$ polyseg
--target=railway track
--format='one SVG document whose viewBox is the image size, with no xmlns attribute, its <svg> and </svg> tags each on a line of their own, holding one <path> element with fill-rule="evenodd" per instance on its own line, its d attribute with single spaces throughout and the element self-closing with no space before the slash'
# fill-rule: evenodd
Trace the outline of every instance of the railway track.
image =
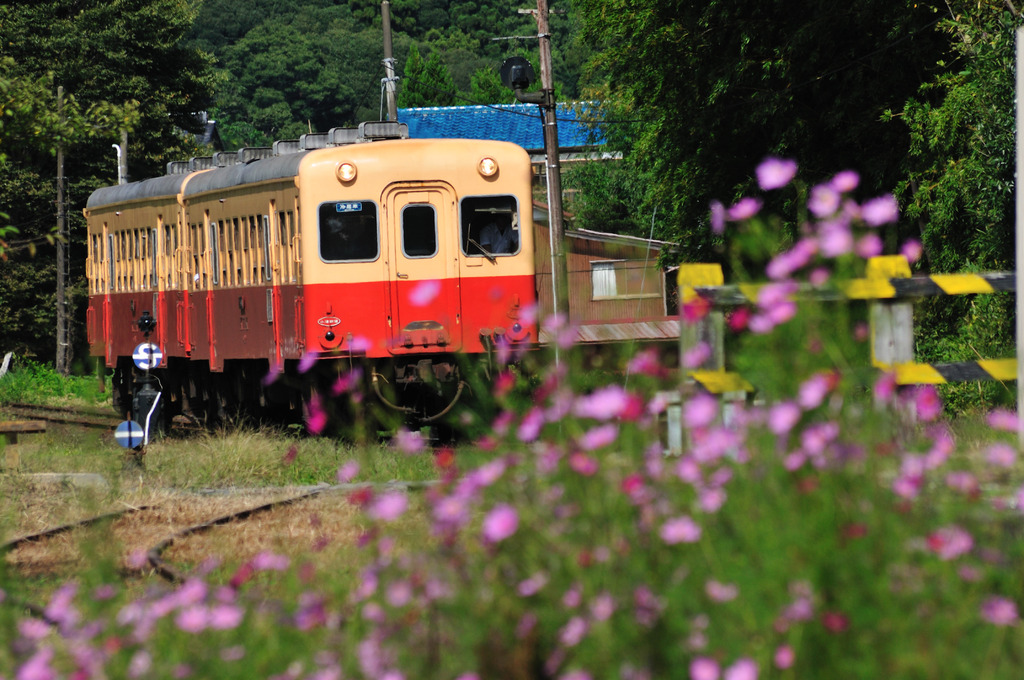
<svg viewBox="0 0 1024 680">
<path fill-rule="evenodd" d="M 35 420 L 41 420 L 49 422 L 78 425 L 92 428 L 113 429 L 123 420 L 113 413 L 78 407 L 61 407 L 22 403 L 0 405 L 0 412 L 20 419 Z"/>
<path fill-rule="evenodd" d="M 133 564 L 129 570 L 137 573 L 140 568 L 172 583 L 182 583 L 190 574 L 172 564 L 164 555 L 171 547 L 180 548 L 188 539 L 225 525 L 236 524 L 239 531 L 243 531 L 245 521 L 255 521 L 269 512 L 296 505 L 326 494 L 339 494 L 338 503 L 348 504 L 343 495 L 369 490 L 404 489 L 408 491 L 424 490 L 437 482 L 422 482 L 400 482 L 327 485 L 297 489 L 285 496 L 234 507 L 227 512 L 202 511 L 180 514 L 182 492 L 173 492 L 174 496 L 170 500 L 131 507 L 123 510 L 103 513 L 17 537 L 0 544 L 0 559 L 7 557 L 14 567 L 21 561 L 15 553 L 22 549 L 63 553 L 68 546 L 61 544 L 47 548 L 47 543 L 69 532 L 105 523 L 132 522 L 142 528 L 137 531 L 144 536 L 152 536 L 154 527 L 163 527 L 158 540 L 149 539 L 143 544 L 122 535 L 119 540 L 127 545 L 134 544 L 131 555 L 145 555 L 144 564 Z M 267 493 L 262 489 L 236 489 L 237 493 L 244 499 L 246 492 L 256 495 Z M 168 524 L 175 527 L 170 533 L 166 532 Z M 193 493 L 198 497 L 207 496 L 203 493 Z M 36 611 L 34 607 L 28 606 L 29 611 Z"/>
</svg>

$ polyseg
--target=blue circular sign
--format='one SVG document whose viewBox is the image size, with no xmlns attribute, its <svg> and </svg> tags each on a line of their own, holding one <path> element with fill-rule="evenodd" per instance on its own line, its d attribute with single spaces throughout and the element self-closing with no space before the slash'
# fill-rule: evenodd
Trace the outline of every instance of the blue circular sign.
<svg viewBox="0 0 1024 680">
<path fill-rule="evenodd" d="M 136 366 L 142 370 L 148 370 L 157 368 L 161 363 L 163 357 L 162 352 L 158 346 L 154 344 L 145 342 L 139 344 L 135 349 L 133 353 L 133 360 Z"/>
<path fill-rule="evenodd" d="M 116 443 L 125 448 L 132 449 L 139 447 L 144 443 L 145 433 L 141 425 L 134 421 L 129 420 L 121 422 L 116 428 L 114 435 Z"/>
</svg>

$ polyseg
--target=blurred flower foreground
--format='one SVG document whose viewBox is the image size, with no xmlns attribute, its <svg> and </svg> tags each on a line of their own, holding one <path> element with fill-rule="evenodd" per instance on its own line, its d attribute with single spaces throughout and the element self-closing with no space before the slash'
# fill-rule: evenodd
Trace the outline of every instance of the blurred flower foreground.
<svg viewBox="0 0 1024 680">
<path fill-rule="evenodd" d="M 363 560 L 355 575 L 313 574 L 299 560 L 264 553 L 225 579 L 199 573 L 178 588 L 155 587 L 133 598 L 119 584 L 64 583 L 37 617 L 15 606 L 0 606 L 0 676 L 19 679 L 70 678 L 484 679 L 493 678 L 752 680 L 756 678 L 1012 678 L 1024 667 L 1024 642 L 1017 608 L 1022 596 L 1021 471 L 1014 442 L 1018 417 L 1002 409 L 989 414 L 978 438 L 961 440 L 932 386 L 899 388 L 892 375 L 870 370 L 866 311 L 854 305 L 797 298 L 798 283 L 826 287 L 863 272 L 865 258 L 882 253 L 881 228 L 899 219 L 892 196 L 855 200 L 859 177 L 849 170 L 808 188 L 799 182 L 796 162 L 771 157 L 756 170 L 762 194 L 711 208 L 710 227 L 721 236 L 731 277 L 769 280 L 750 305 L 727 311 L 729 358 L 758 389 L 745 400 L 729 402 L 687 386 L 682 391 L 683 452 L 666 453 L 660 424 L 678 380 L 652 348 L 623 358 L 624 371 L 593 369 L 568 344 L 558 370 L 534 352 L 497 378 L 477 413 L 496 414 L 477 446 L 490 452 L 482 465 L 464 465 L 460 448 L 431 450 L 417 433 L 402 431 L 392 442 L 411 456 L 434 456 L 440 482 L 424 492 L 360 490 L 343 501 L 360 506 L 367 526 L 359 540 Z M 803 206 L 792 221 L 762 214 L 764 206 L 781 197 Z M 696 324 L 712 311 L 699 302 L 683 310 L 684 321 Z M 712 349 L 699 346 L 680 359 L 684 366 L 698 366 Z M 338 473 L 342 481 L 359 481 L 359 466 L 349 462 Z M 909 242 L 902 252 L 915 260 L 921 246 Z"/>
</svg>

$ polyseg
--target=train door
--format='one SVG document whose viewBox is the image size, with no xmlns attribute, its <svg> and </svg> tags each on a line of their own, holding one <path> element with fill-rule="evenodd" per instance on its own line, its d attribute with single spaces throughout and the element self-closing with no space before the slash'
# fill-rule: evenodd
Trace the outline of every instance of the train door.
<svg viewBox="0 0 1024 680">
<path fill-rule="evenodd" d="M 385 191 L 381 202 L 385 212 L 385 227 L 382 231 L 387 235 L 388 275 L 390 287 L 388 318 L 390 352 L 394 354 L 403 354 L 456 351 L 462 348 L 457 207 L 455 191 L 449 184 L 439 182 L 391 184 Z"/>
</svg>

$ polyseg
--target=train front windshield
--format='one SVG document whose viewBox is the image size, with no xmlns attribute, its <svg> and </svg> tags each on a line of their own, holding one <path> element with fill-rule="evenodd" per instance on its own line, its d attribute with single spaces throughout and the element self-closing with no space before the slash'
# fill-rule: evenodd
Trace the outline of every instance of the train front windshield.
<svg viewBox="0 0 1024 680">
<path fill-rule="evenodd" d="M 521 244 L 518 213 L 516 199 L 512 196 L 474 196 L 464 198 L 461 203 L 461 239 L 463 253 L 469 256 L 483 257 L 515 254 L 519 252 Z"/>
<path fill-rule="evenodd" d="M 320 258 L 326 262 L 373 261 L 379 256 L 379 239 L 377 207 L 373 201 L 345 201 L 323 203 L 318 211 Z"/>
</svg>

